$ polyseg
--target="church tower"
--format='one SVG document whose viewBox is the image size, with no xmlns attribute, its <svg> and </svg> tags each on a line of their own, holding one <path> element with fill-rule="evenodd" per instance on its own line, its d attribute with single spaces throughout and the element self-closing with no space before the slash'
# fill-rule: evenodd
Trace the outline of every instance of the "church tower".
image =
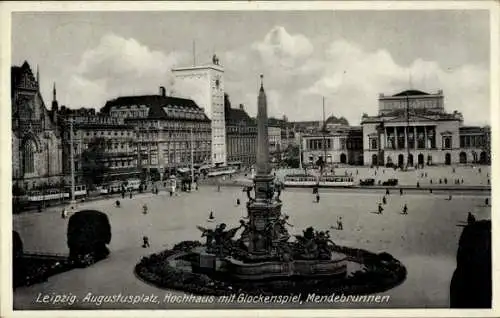
<svg viewBox="0 0 500 318">
<path fill-rule="evenodd" d="M 52 120 L 55 124 L 57 121 L 57 115 L 59 110 L 57 98 L 56 93 L 56 85 L 54 81 L 53 88 L 53 98 L 51 106 L 51 110 Z"/>
<path fill-rule="evenodd" d="M 224 97 L 224 68 L 219 62 L 219 58 L 214 54 L 212 58 L 212 63 L 207 65 L 177 68 L 171 69 L 175 79 L 175 92 L 181 97 L 194 100 L 204 111 L 211 121 L 211 132 L 212 136 L 211 145 L 211 165 L 227 165 L 226 137 Z"/>
</svg>

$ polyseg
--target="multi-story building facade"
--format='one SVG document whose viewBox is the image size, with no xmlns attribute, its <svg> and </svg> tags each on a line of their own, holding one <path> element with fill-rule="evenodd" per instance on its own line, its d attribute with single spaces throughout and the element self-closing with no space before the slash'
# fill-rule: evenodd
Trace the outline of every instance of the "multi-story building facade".
<svg viewBox="0 0 500 318">
<path fill-rule="evenodd" d="M 491 162 L 490 138 L 491 132 L 489 127 L 479 127 L 465 126 L 459 128 L 460 140 L 460 146 L 461 150 L 459 154 L 459 163 L 464 164 L 469 163 L 490 164 Z"/>
<path fill-rule="evenodd" d="M 57 122 L 57 110 L 58 106 L 56 98 L 55 85 L 53 95 L 52 110 L 47 109 L 40 92 L 38 69 L 36 78 L 26 60 L 21 66 L 12 66 L 11 71 L 11 91 L 12 163 L 12 175 L 14 188 L 28 190 L 45 186 L 51 186 L 61 182 L 63 177 L 62 164 L 62 137 Z"/>
<path fill-rule="evenodd" d="M 227 102 L 225 107 L 226 127 L 226 134 L 227 156 L 228 164 L 244 166 L 250 166 L 256 163 L 257 135 L 257 126 L 256 121 L 247 114 L 242 104 L 240 104 L 239 108 L 231 108 L 230 102 Z"/>
<path fill-rule="evenodd" d="M 121 97 L 108 101 L 101 111 L 112 117 L 123 118 L 125 123 L 133 126 L 136 132 L 136 139 L 138 150 L 138 167 L 152 175 L 159 175 L 160 179 L 166 176 L 177 168 L 190 166 L 192 156 L 194 165 L 210 164 L 212 145 L 211 122 L 202 109 L 193 100 L 167 96 L 164 88 L 160 87 L 160 95 L 127 96 Z"/>
<path fill-rule="evenodd" d="M 328 165 L 333 164 L 344 164 L 359 165 L 363 164 L 362 139 L 362 131 L 361 127 L 338 126 L 332 126 L 324 132 L 319 131 L 314 133 L 306 134 L 302 135 L 302 149 L 303 163 L 307 165 L 315 165 L 320 159 Z"/>
<path fill-rule="evenodd" d="M 123 118 L 100 114 L 95 114 L 95 109 L 87 110 L 61 112 L 62 125 L 64 132 L 64 171 L 66 175 L 71 175 L 71 157 L 70 148 L 73 144 L 74 171 L 75 181 L 76 184 L 83 184 L 89 182 L 88 180 L 97 176 L 88 176 L 95 172 L 91 170 L 86 170 L 86 162 L 84 158 L 86 152 L 95 152 L 95 157 L 90 164 L 103 167 L 101 176 L 99 176 L 102 182 L 106 182 L 120 180 L 125 180 L 129 178 L 139 177 L 139 172 L 137 162 L 137 156 L 136 133 L 133 126 L 124 122 Z M 73 135 L 71 136 L 70 120 L 73 124 Z"/>
<path fill-rule="evenodd" d="M 183 97 L 195 100 L 198 105 L 203 108 L 206 114 L 211 121 L 211 131 L 212 135 L 211 144 L 211 163 L 214 165 L 224 165 L 227 163 L 226 144 L 226 130 L 224 108 L 224 68 L 219 63 L 218 57 L 214 55 L 212 61 L 212 65 L 175 68 L 171 70 L 175 78 L 176 88 L 176 93 Z"/>
<path fill-rule="evenodd" d="M 366 116 L 362 117 L 364 160 L 365 165 L 387 165 L 406 166 L 440 164 L 448 164 L 459 163 L 460 145 L 460 128 L 463 122 L 462 114 L 458 112 L 446 113 L 444 106 L 444 96 L 441 90 L 435 94 L 431 94 L 415 90 L 409 90 L 390 96 L 379 94 L 379 112 L 377 116 Z"/>
</svg>

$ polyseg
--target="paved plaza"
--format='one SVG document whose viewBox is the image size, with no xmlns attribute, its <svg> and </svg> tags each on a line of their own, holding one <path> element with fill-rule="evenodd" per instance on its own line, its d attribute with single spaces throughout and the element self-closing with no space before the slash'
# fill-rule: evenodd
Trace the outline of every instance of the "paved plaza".
<svg viewBox="0 0 500 318">
<path fill-rule="evenodd" d="M 489 219 L 492 208 L 484 206 L 485 195 L 455 195 L 451 201 L 447 201 L 448 194 L 430 194 L 424 191 L 400 196 L 398 191 L 392 191 L 382 215 L 373 214 L 383 195 L 384 190 L 368 192 L 322 190 L 320 204 L 314 203 L 310 189 L 287 189 L 282 194 L 284 213 L 290 215 L 291 234 L 300 234 L 307 226 L 313 226 L 317 229 L 330 229 L 339 215 L 343 217 L 344 231 L 330 230 L 333 241 L 341 245 L 361 248 L 376 252 L 386 251 L 401 261 L 407 267 L 408 277 L 401 285 L 380 295 L 390 295 L 390 303 L 370 304 L 329 304 L 325 308 L 350 308 L 383 307 L 399 308 L 448 307 L 449 284 L 454 269 L 458 239 L 462 229 L 456 225 L 465 220 L 469 211 L 475 214 L 477 219 Z M 236 198 L 246 202 L 246 195 L 239 187 L 223 187 L 219 193 L 215 186 L 201 186 L 200 190 L 171 197 L 163 191 L 159 195 L 145 194 L 121 200 L 122 205 L 119 209 L 114 206 L 115 199 L 97 201 L 80 204 L 78 209 L 95 209 L 105 212 L 109 217 L 112 228 L 111 253 L 108 258 L 88 268 L 76 269 L 49 278 L 47 282 L 14 290 L 14 309 L 112 309 L 203 308 L 203 305 L 171 304 L 166 303 L 137 305 L 127 304 L 105 304 L 101 305 L 76 303 L 71 306 L 42 304 L 35 301 L 40 293 L 71 293 L 82 299 L 88 291 L 100 295 L 112 295 L 120 293 L 128 295 L 155 294 L 162 298 L 167 293 L 183 294 L 182 292 L 162 290 L 147 284 L 137 278 L 133 271 L 135 265 L 142 257 L 169 247 L 182 240 L 199 240 L 201 233 L 196 229 L 196 225 L 206 226 L 209 213 L 213 211 L 217 221 L 236 226 L 241 218 L 246 215 L 245 203 L 236 207 Z M 21 234 L 26 252 L 39 252 L 67 254 L 66 237 L 67 219 L 60 218 L 60 207 L 40 213 L 28 213 L 14 216 L 13 228 Z M 145 234 L 150 238 L 151 247 L 147 249 L 141 248 L 141 239 Z M 408 204 L 408 215 L 400 215 L 404 203 Z M 146 203 L 150 212 L 144 216 L 141 208 Z M 213 308 L 217 305 L 205 305 L 205 308 Z M 233 304 L 229 307 L 237 307 L 242 305 Z M 316 307 L 321 305 L 307 304 Z"/>
</svg>

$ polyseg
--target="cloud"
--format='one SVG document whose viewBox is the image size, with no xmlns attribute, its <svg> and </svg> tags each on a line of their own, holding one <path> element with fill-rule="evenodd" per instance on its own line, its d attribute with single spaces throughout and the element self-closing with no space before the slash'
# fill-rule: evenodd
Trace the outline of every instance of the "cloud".
<svg viewBox="0 0 500 318">
<path fill-rule="evenodd" d="M 433 93 L 443 89 L 445 96 L 445 108 L 447 112 L 459 111 L 463 113 L 466 124 L 489 124 L 489 74 L 486 67 L 479 65 L 464 65 L 454 69 L 445 69 L 435 61 L 426 61 L 417 57 L 410 65 L 399 65 L 388 51 L 383 48 L 372 51 L 366 50 L 359 44 L 340 39 L 330 42 L 325 52 L 314 52 L 313 40 L 299 34 L 290 35 L 283 27 L 275 27 L 264 36 L 262 41 L 252 44 L 248 50 L 241 49 L 230 62 L 235 64 L 226 64 L 226 69 L 237 70 L 237 74 L 232 73 L 231 80 L 238 85 L 227 83 L 226 88 L 234 105 L 242 102 L 251 106 L 247 108 L 251 114 L 255 115 L 258 89 L 257 80 L 259 72 L 265 73 L 265 86 L 268 93 L 269 114 L 280 118 L 285 114 L 292 120 L 319 120 L 322 116 L 322 96 L 326 98 L 326 115 L 345 116 L 351 124 L 359 124 L 363 112 L 376 116 L 378 109 L 378 97 L 380 93 L 394 94 L 409 88 L 413 88 Z M 241 85 L 247 92 L 242 92 Z M 254 89 L 253 94 L 247 91 Z"/>
<path fill-rule="evenodd" d="M 258 52 L 261 59 L 266 65 L 278 65 L 287 68 L 297 67 L 299 62 L 309 57 L 313 52 L 313 45 L 306 37 L 300 34 L 290 35 L 283 26 L 276 26 L 264 37 L 263 41 L 252 44 L 252 48 Z"/>
<path fill-rule="evenodd" d="M 107 100 L 122 95 L 147 94 L 157 94 L 159 86 L 165 86 L 170 89 L 173 84 L 173 78 L 170 71 L 173 66 L 183 60 L 186 55 L 178 52 L 165 53 L 151 49 L 132 38 L 124 38 L 114 34 L 104 35 L 97 46 L 84 52 L 79 63 L 76 67 L 68 85 L 72 95 L 70 101 L 85 101 L 86 105 L 74 105 L 74 107 L 85 106 L 98 108 L 102 107 Z M 87 98 L 80 98 L 84 93 Z"/>
<path fill-rule="evenodd" d="M 353 125 L 359 124 L 362 113 L 377 115 L 379 93 L 394 94 L 409 88 L 411 75 L 412 88 L 432 92 L 443 89 L 445 97 L 445 107 L 448 112 L 459 111 L 463 113 L 466 124 L 486 124 L 490 122 L 489 102 L 489 72 L 486 66 L 465 64 L 453 69 L 449 69 L 435 61 L 422 59 L 416 56 L 413 62 L 407 65 L 398 64 L 391 53 L 382 47 L 375 50 L 366 50 L 361 43 L 354 43 L 345 39 L 337 39 L 329 43 L 300 34 L 291 34 L 284 27 L 276 26 L 269 30 L 260 40 L 221 54 L 221 62 L 225 68 L 225 91 L 229 94 L 233 106 L 243 103 L 250 115 L 256 116 L 259 74 L 264 74 L 265 87 L 268 97 L 269 115 L 281 118 L 285 113 L 290 120 L 319 120 L 322 116 L 322 96 L 326 98 L 326 115 L 344 116 Z M 195 87 L 183 87 L 174 81 L 170 71 L 173 66 L 188 63 L 188 53 L 155 51 L 135 39 L 108 34 L 93 48 L 88 50 L 82 55 L 81 60 L 67 76 L 69 80 L 61 85 L 65 100 L 71 101 L 70 107 L 89 106 L 99 108 L 109 99 L 122 95 L 155 94 L 161 84 L 174 93 L 190 92 L 189 97 L 197 101 L 203 92 Z M 314 48 L 326 48 L 324 52 Z"/>
</svg>

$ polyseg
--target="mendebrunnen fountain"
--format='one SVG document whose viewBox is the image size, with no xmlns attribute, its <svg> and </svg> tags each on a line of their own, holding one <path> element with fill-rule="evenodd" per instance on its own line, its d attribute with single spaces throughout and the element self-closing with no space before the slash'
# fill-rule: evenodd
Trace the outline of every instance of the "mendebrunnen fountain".
<svg viewBox="0 0 500 318">
<path fill-rule="evenodd" d="M 354 248 L 339 246 L 333 242 L 328 231 L 316 231 L 312 226 L 306 229 L 292 241 L 287 229 L 288 217 L 281 212 L 282 204 L 279 195 L 275 195 L 275 185 L 269 162 L 267 102 L 261 76 L 261 85 L 258 100 L 258 138 L 256 172 L 253 182 L 253 187 L 248 189 L 247 216 L 237 227 L 226 229 L 226 223 L 219 224 L 213 229 L 207 229 L 197 225 L 206 241 L 184 241 L 177 244 L 171 249 L 142 258 L 135 268 L 136 274 L 145 281 L 161 288 L 180 290 L 194 294 L 227 296 L 237 293 L 243 293 L 253 295 L 281 295 L 300 294 L 304 299 L 310 293 L 321 295 L 341 294 L 348 295 L 363 295 L 383 292 L 403 282 L 406 277 L 406 268 L 388 253 L 376 253 Z M 236 240 L 238 232 L 242 232 Z"/>
</svg>

